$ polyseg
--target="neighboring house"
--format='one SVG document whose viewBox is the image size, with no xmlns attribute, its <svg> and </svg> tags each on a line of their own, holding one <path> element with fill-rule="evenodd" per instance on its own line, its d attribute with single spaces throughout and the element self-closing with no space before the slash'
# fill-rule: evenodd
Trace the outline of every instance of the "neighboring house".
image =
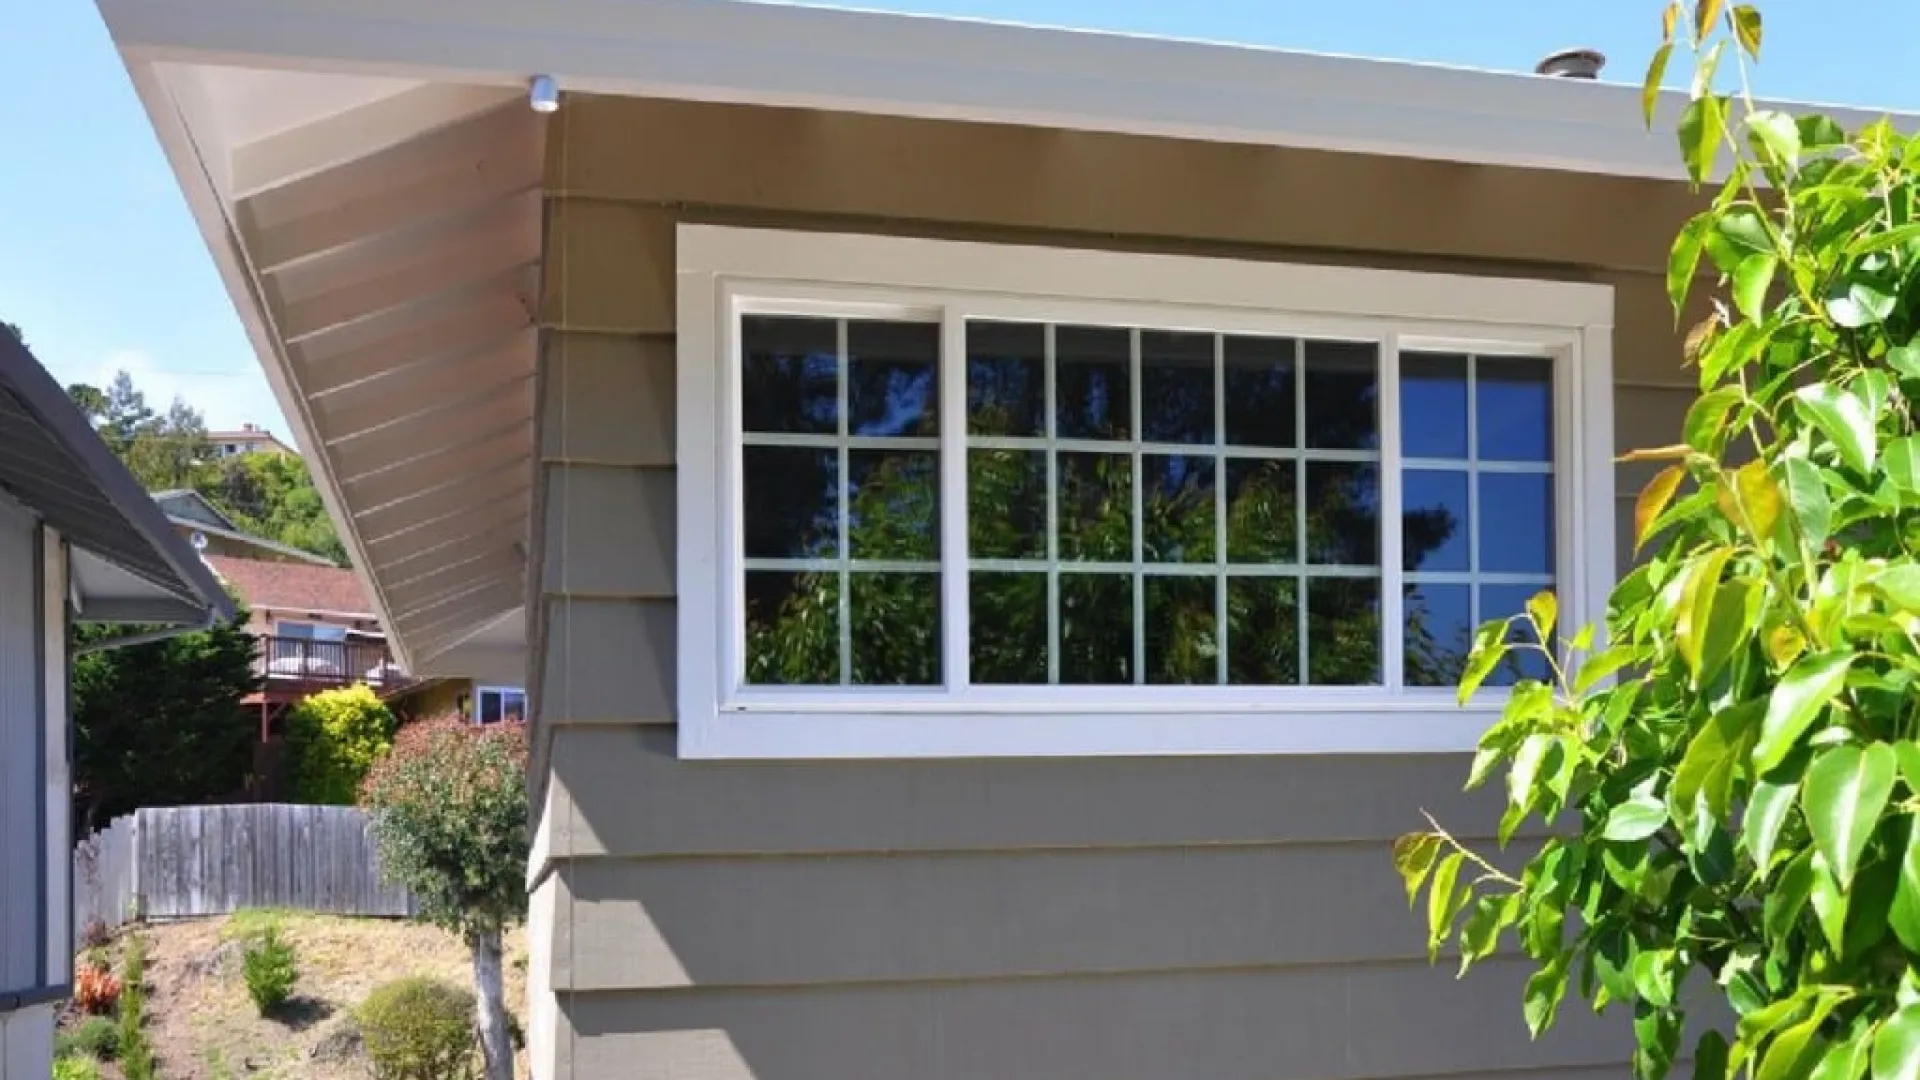
<svg viewBox="0 0 1920 1080">
<path fill-rule="evenodd" d="M 414 682 L 395 661 L 374 608 L 354 572 L 346 568 L 208 555 L 205 561 L 249 611 L 249 628 L 260 641 L 258 661 L 263 687 L 245 702 L 260 709 L 261 741 L 269 740 L 287 707 L 317 693 L 363 682 L 382 695 L 398 694 Z"/>
<path fill-rule="evenodd" d="M 244 423 L 241 429 L 236 431 L 209 431 L 205 437 L 217 459 L 252 453 L 298 454 L 295 450 L 281 442 L 270 432 L 252 423 Z"/>
<path fill-rule="evenodd" d="M 1530 1044 L 1519 1014 L 1524 961 L 1497 957 L 1466 985 L 1427 963 L 1421 920 L 1407 912 L 1388 846 L 1428 809 L 1468 835 L 1492 835 L 1498 796 L 1460 796 L 1473 741 L 1501 704 L 1497 685 L 1460 710 L 1447 690 L 1472 626 L 1551 586 L 1573 622 L 1601 617 L 1643 471 L 1612 462 L 1618 449 L 1673 440 L 1695 391 L 1662 280 L 1671 236 L 1703 200 L 1681 179 L 1671 137 L 1643 131 L 1637 87 L 1217 45 L 728 0 L 411 0 L 98 0 L 223 276 L 408 672 L 528 688 L 534 715 L 529 1049 L 535 1077 L 755 1080 L 1491 1075 L 1589 1080 L 1626 1071 L 1629 1018 L 1568 1008 L 1553 1037 Z"/>
<path fill-rule="evenodd" d="M 136 623 L 139 641 L 199 628 L 231 615 L 230 602 L 188 547 L 52 379 L 12 335 L 0 331 L 0 1079 L 48 1077 L 56 1015 L 70 988 L 73 947 L 69 897 L 72 853 L 68 631 L 72 621 Z"/>
<path fill-rule="evenodd" d="M 186 537 L 193 546 L 207 556 L 221 556 L 277 562 L 295 561 L 330 567 L 334 565 L 332 561 L 322 556 L 246 533 L 199 492 L 189 489 L 176 489 L 152 493 L 153 498 L 180 534 Z"/>
</svg>

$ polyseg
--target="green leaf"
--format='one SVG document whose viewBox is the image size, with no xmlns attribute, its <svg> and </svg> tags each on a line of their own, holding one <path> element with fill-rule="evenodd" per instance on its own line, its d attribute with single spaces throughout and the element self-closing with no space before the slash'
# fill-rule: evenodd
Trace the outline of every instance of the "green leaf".
<svg viewBox="0 0 1920 1080">
<path fill-rule="evenodd" d="M 1846 277 L 1835 283 L 1827 298 L 1828 316 L 1839 326 L 1855 329 L 1884 322 L 1891 314 L 1896 304 L 1896 297 L 1877 281 L 1855 274 Z"/>
<path fill-rule="evenodd" d="M 1778 259 L 1770 254 L 1752 254 L 1741 260 L 1732 277 L 1732 294 L 1737 310 L 1748 319 L 1757 323 L 1766 317 L 1766 297 L 1778 265 Z"/>
<path fill-rule="evenodd" d="M 1683 424 L 1683 438 L 1689 447 L 1706 454 L 1715 454 L 1718 449 L 1718 441 L 1730 412 L 1742 400 L 1743 392 L 1739 386 L 1726 386 L 1703 394 L 1690 406 Z"/>
<path fill-rule="evenodd" d="M 1725 1036 L 1716 1030 L 1709 1030 L 1700 1035 L 1693 1055 L 1694 1063 L 1693 1080 L 1727 1080 L 1730 1074 L 1729 1065 L 1729 1047 Z"/>
<path fill-rule="evenodd" d="M 1832 746 L 1817 757 L 1809 769 L 1802 790 L 1802 807 L 1816 845 L 1833 869 L 1843 889 L 1850 887 L 1861 857 L 1891 793 L 1896 769 L 1895 752 L 1885 743 L 1873 743 L 1863 747 L 1851 745 Z"/>
<path fill-rule="evenodd" d="M 1702 677 L 1702 660 L 1709 626 L 1722 572 L 1733 554 L 1733 548 L 1720 547 L 1703 553 L 1688 564 L 1681 592 L 1679 611 L 1674 631 L 1677 646 L 1697 685 Z"/>
<path fill-rule="evenodd" d="M 1645 950 L 1634 955 L 1630 965 L 1633 984 L 1639 996 L 1649 1004 L 1663 1008 L 1670 1006 L 1673 1002 L 1674 984 L 1674 954 L 1672 949 Z"/>
<path fill-rule="evenodd" d="M 1786 499 L 1801 533 L 1809 545 L 1817 549 L 1824 544 L 1831 531 L 1832 507 L 1827 487 L 1817 466 L 1806 458 L 1786 458 L 1780 465 Z"/>
<path fill-rule="evenodd" d="M 1755 767 L 1763 774 L 1781 763 L 1797 745 L 1801 736 L 1842 687 L 1855 654 L 1849 650 L 1838 650 L 1799 659 L 1782 677 L 1772 690 L 1760 737 L 1754 752 Z"/>
<path fill-rule="evenodd" d="M 1602 835 L 1607 840 L 1629 842 L 1641 841 L 1654 834 L 1667 820 L 1666 808 L 1659 799 L 1648 793 L 1639 794 L 1614 806 L 1608 816 Z"/>
<path fill-rule="evenodd" d="M 1696 184 L 1702 183 L 1712 170 L 1725 133 L 1726 103 L 1722 98 L 1709 94 L 1690 101 L 1680 121 L 1678 136 L 1684 162 L 1691 180 Z"/>
<path fill-rule="evenodd" d="M 1440 946 L 1444 941 L 1459 910 L 1455 895 L 1457 879 L 1464 860 L 1463 852 L 1453 852 L 1440 860 L 1434 872 L 1429 894 L 1428 914 L 1429 922 L 1429 961 L 1436 958 Z"/>
<path fill-rule="evenodd" d="M 1457 692 L 1458 703 L 1464 707 L 1508 651 L 1507 634 L 1510 624 L 1502 619 L 1483 624 L 1477 630 Z"/>
<path fill-rule="evenodd" d="M 1741 257 L 1752 254 L 1777 255 L 1774 243 L 1763 214 L 1753 206 L 1742 204 L 1728 208 L 1716 222 L 1716 233 L 1730 242 L 1739 252 Z"/>
<path fill-rule="evenodd" d="M 1889 923 L 1898 938 L 1909 951 L 1920 953 L 1920 828 L 1909 818 L 1906 844 L 1900 865 L 1898 884 L 1889 911 Z"/>
<path fill-rule="evenodd" d="M 1524 810 L 1532 805 L 1535 787 L 1540 767 L 1549 749 L 1554 743 L 1554 737 L 1544 732 L 1536 732 L 1527 736 L 1515 753 L 1508 776 L 1509 805 Z"/>
<path fill-rule="evenodd" d="M 1584 695 L 1601 681 L 1614 674 L 1633 660 L 1633 654 L 1626 645 L 1611 647 L 1599 653 L 1593 654 L 1580 663 L 1572 685 L 1575 696 Z"/>
<path fill-rule="evenodd" d="M 1911 793 L 1920 795 L 1920 745 L 1912 741 L 1903 741 L 1892 744 L 1901 776 Z"/>
<path fill-rule="evenodd" d="M 1666 271 L 1666 283 L 1669 298 L 1677 316 L 1684 306 L 1696 273 L 1705 238 L 1713 223 L 1712 211 L 1705 211 L 1691 218 L 1678 233 L 1669 253 Z"/>
<path fill-rule="evenodd" d="M 1809 898 L 1824 935 L 1835 953 L 1843 952 L 1848 908 L 1848 896 L 1822 854 L 1815 850 L 1810 865 Z"/>
<path fill-rule="evenodd" d="M 1548 590 L 1543 590 L 1534 594 L 1526 603 L 1526 609 L 1537 637 L 1543 643 L 1551 642 L 1557 615 L 1557 602 L 1554 594 Z"/>
<path fill-rule="evenodd" d="M 1526 982 L 1523 998 L 1523 1013 L 1530 1032 L 1535 1039 L 1552 1025 L 1558 1006 L 1566 991 L 1568 965 L 1564 955 L 1556 957 L 1533 974 Z"/>
<path fill-rule="evenodd" d="M 1895 346 L 1889 350 L 1886 358 L 1888 363 L 1897 373 L 1906 378 L 1920 378 L 1920 344 L 1911 343 Z"/>
<path fill-rule="evenodd" d="M 1857 1080 L 1867 1071 L 1873 1031 L 1871 1027 L 1864 1026 L 1829 1048 L 1812 1074 L 1811 1080 Z"/>
<path fill-rule="evenodd" d="M 1766 893 L 1763 903 L 1763 926 L 1768 937 L 1779 938 L 1789 933 L 1809 901 L 1814 882 L 1813 852 L 1807 849 L 1788 861 L 1777 880 Z"/>
<path fill-rule="evenodd" d="M 1643 81 L 1641 99 L 1644 123 L 1651 129 L 1660 90 L 1673 49 L 1673 43 L 1669 41 L 1662 44 L 1656 51 L 1646 71 Z"/>
<path fill-rule="evenodd" d="M 1460 934 L 1461 962 L 1460 973 L 1464 974 L 1473 962 L 1491 955 L 1497 947 L 1499 931 L 1511 920 L 1515 897 L 1511 896 L 1484 896 L 1479 899 L 1463 925 Z"/>
<path fill-rule="evenodd" d="M 1716 712 L 1700 729 L 1689 743 L 1670 785 L 1669 800 L 1674 807 L 1683 810 L 1692 807 L 1697 797 L 1703 795 L 1714 818 L 1725 814 L 1731 799 L 1733 779 L 1764 703 L 1757 699 Z"/>
<path fill-rule="evenodd" d="M 1733 27 L 1736 40 L 1752 59 L 1758 60 L 1762 42 L 1762 13 L 1752 4 L 1738 4 L 1732 10 Z"/>
<path fill-rule="evenodd" d="M 1410 910 L 1417 899 L 1419 891 L 1431 872 L 1443 843 L 1438 835 L 1429 833 L 1404 834 L 1396 840 L 1391 851 L 1395 867 L 1402 877 L 1407 893 Z"/>
<path fill-rule="evenodd" d="M 1821 1017 L 1816 1016 L 1782 1031 L 1768 1046 L 1756 1075 L 1756 1080 L 1803 1080 L 1808 1077 L 1826 1051 L 1825 1041 L 1818 1036 Z"/>
<path fill-rule="evenodd" d="M 1849 253 L 1858 256 L 1889 249 L 1920 239 L 1920 221 L 1914 221 L 1880 232 L 1872 233 L 1850 247 Z"/>
<path fill-rule="evenodd" d="M 1818 113 L 1799 117 L 1796 121 L 1803 147 L 1810 149 L 1823 149 L 1842 145 L 1849 140 L 1844 129 L 1830 117 Z"/>
<path fill-rule="evenodd" d="M 1920 1080 L 1920 1006 L 1908 1005 L 1884 1022 L 1873 1039 L 1871 1054 L 1871 1074 L 1874 1080 Z"/>
<path fill-rule="evenodd" d="M 1800 782 L 1776 783 L 1763 780 L 1755 784 L 1744 814 L 1743 833 L 1749 854 L 1763 877 L 1770 864 L 1779 833 L 1799 794 Z"/>
<path fill-rule="evenodd" d="M 1834 443 L 1844 463 L 1861 474 L 1867 474 L 1875 461 L 1876 453 L 1874 418 L 1857 395 L 1823 382 L 1804 387 L 1795 394 L 1796 400 L 1809 422 Z"/>
<path fill-rule="evenodd" d="M 1888 443 L 1884 455 L 1884 467 L 1890 480 L 1902 493 L 1909 494 L 1920 492 L 1920 436 L 1907 436 Z"/>
<path fill-rule="evenodd" d="M 1911 612 L 1920 612 L 1920 564 L 1902 563 L 1889 567 L 1873 577 L 1872 584 L 1885 595 L 1898 609 Z"/>
</svg>

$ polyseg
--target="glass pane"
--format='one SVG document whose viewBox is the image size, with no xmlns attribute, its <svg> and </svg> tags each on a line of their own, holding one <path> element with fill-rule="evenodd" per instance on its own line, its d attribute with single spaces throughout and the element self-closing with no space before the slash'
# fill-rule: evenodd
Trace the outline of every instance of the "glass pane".
<svg viewBox="0 0 1920 1080">
<path fill-rule="evenodd" d="M 1379 616 L 1379 581 L 1372 579 L 1314 578 L 1307 581 L 1309 683 L 1316 685 L 1375 685 L 1380 683 L 1381 622 Z"/>
<path fill-rule="evenodd" d="M 1226 462 L 1227 500 L 1227 555 L 1230 562 L 1246 564 L 1289 564 L 1297 561 L 1297 464 L 1292 461 L 1230 459 Z"/>
<path fill-rule="evenodd" d="M 489 692 L 485 692 L 480 695 L 480 704 L 479 723 L 483 725 L 490 725 L 500 723 L 503 718 L 503 702 L 500 694 Z"/>
<path fill-rule="evenodd" d="M 1116 454 L 1062 453 L 1058 454 L 1058 554 L 1064 560 L 1131 562 L 1132 556 L 1131 456 Z"/>
<path fill-rule="evenodd" d="M 848 354 L 849 432 L 861 436 L 929 436 L 937 434 L 937 364 L 940 329 L 939 324 L 865 321 L 850 321 L 847 326 Z"/>
<path fill-rule="evenodd" d="M 1479 532 L 1481 572 L 1549 574 L 1554 571 L 1553 477 L 1549 475 L 1483 473 L 1478 475 L 1480 522 Z"/>
<path fill-rule="evenodd" d="M 941 616 L 939 575 L 935 573 L 854 573 L 849 575 L 852 660 L 851 682 L 856 685 L 938 685 L 942 682 L 940 636 Z"/>
<path fill-rule="evenodd" d="M 1403 473 L 1403 518 L 1402 527 L 1403 565 L 1408 571 L 1463 572 L 1470 569 L 1469 488 L 1470 474 L 1464 471 L 1408 470 Z"/>
<path fill-rule="evenodd" d="M 1366 566 L 1379 565 L 1379 498 L 1377 469 L 1371 464 L 1310 462 L 1306 464 L 1306 548 L 1308 564 Z"/>
<path fill-rule="evenodd" d="M 1046 554 L 1046 455 L 1044 451 L 977 449 L 968 451 L 969 491 L 969 555 L 974 558 L 1044 558 Z"/>
<path fill-rule="evenodd" d="M 1306 445 L 1310 448 L 1347 449 L 1372 449 L 1378 446 L 1377 400 L 1377 347 L 1371 343 L 1312 341 L 1306 343 L 1305 397 Z"/>
<path fill-rule="evenodd" d="M 1229 337 L 1224 341 L 1226 436 L 1228 445 L 1297 449 L 1296 379 L 1295 374 L 1296 344 L 1292 339 Z"/>
<path fill-rule="evenodd" d="M 1047 680 L 1048 627 L 1047 608 L 1047 576 L 1043 573 L 973 572 L 969 580 L 970 610 L 970 680 L 976 684 L 1045 684 Z"/>
<path fill-rule="evenodd" d="M 1540 591 L 1552 589 L 1551 585 L 1486 585 L 1480 587 L 1481 621 L 1506 618 L 1524 612 L 1527 601 Z M 1501 686 L 1511 685 L 1521 679 L 1548 680 L 1551 672 L 1545 657 L 1536 648 L 1513 648 L 1486 681 L 1486 685 Z M 1515 625 L 1509 640 L 1530 646 L 1537 643 L 1530 627 L 1523 621 Z"/>
<path fill-rule="evenodd" d="M 1216 628 L 1216 579 L 1211 577 L 1149 576 L 1143 579 L 1146 641 L 1146 682 L 1154 684 L 1214 684 L 1218 682 L 1217 663 L 1219 644 Z"/>
<path fill-rule="evenodd" d="M 752 432 L 805 433 L 835 433 L 838 429 L 838 324 L 832 319 L 748 315 L 741 319 L 742 385 L 742 413 L 744 430 Z"/>
<path fill-rule="evenodd" d="M 1235 685 L 1298 685 L 1300 677 L 1299 611 L 1298 606 L 1299 580 L 1289 577 L 1229 577 L 1226 582 L 1228 615 L 1226 640 L 1228 651 L 1228 681 Z"/>
<path fill-rule="evenodd" d="M 1116 328 L 1061 326 L 1056 328 L 1056 433 L 1060 438 L 1127 439 L 1131 435 L 1130 331 Z"/>
<path fill-rule="evenodd" d="M 1401 412 L 1402 454 L 1407 457 L 1463 459 L 1468 458 L 1468 401 L 1467 378 L 1468 360 L 1465 356 L 1409 352 L 1401 356 Z"/>
<path fill-rule="evenodd" d="M 939 558 L 938 454 L 933 451 L 851 450 L 847 453 L 850 473 L 848 521 L 850 557 L 858 559 L 930 560 Z"/>
<path fill-rule="evenodd" d="M 1543 358 L 1476 358 L 1476 382 L 1478 442 L 1478 457 L 1489 460 L 1546 462 L 1552 460 L 1552 426 L 1551 363 Z"/>
<path fill-rule="evenodd" d="M 1215 337 L 1210 334 L 1143 331 L 1141 335 L 1142 437 L 1147 441 L 1210 444 L 1215 440 Z"/>
<path fill-rule="evenodd" d="M 749 558 L 837 558 L 839 553 L 838 519 L 839 507 L 838 451 L 828 448 L 747 446 L 743 452 L 744 554 Z"/>
<path fill-rule="evenodd" d="M 968 431 L 974 434 L 1035 437 L 1045 435 L 1045 327 L 1040 324 L 973 322 L 967 325 L 968 367 Z"/>
<path fill-rule="evenodd" d="M 1143 557 L 1146 562 L 1212 562 L 1215 554 L 1216 523 L 1215 463 L 1212 457 L 1143 455 Z"/>
<path fill-rule="evenodd" d="M 1119 573 L 1090 574 L 1063 573 L 1059 576 L 1060 682 L 1064 684 L 1128 684 L 1133 682 L 1133 576 Z"/>
<path fill-rule="evenodd" d="M 830 685 L 840 682 L 839 575 L 833 572 L 749 571 L 745 573 L 746 645 L 746 679 L 753 684 Z"/>
<path fill-rule="evenodd" d="M 1408 588 L 1405 599 L 1404 682 L 1410 686 L 1454 686 L 1463 670 L 1474 630 L 1471 621 L 1471 586 L 1420 584 Z"/>
</svg>

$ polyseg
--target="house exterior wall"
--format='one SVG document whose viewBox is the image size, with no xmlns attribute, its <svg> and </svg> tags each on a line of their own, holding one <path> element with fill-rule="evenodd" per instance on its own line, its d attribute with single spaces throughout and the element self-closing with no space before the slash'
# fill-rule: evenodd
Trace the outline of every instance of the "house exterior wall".
<svg viewBox="0 0 1920 1080">
<path fill-rule="evenodd" d="M 1468 762 L 1458 755 L 765 762 L 683 762 L 675 752 L 674 226 L 685 220 L 1604 282 L 1616 290 L 1616 444 L 1670 441 L 1693 394 L 1662 284 L 1667 239 L 1694 204 L 1683 188 L 1655 182 L 1009 127 L 629 99 L 570 98 L 550 129 L 531 665 L 538 724 L 531 989 L 536 1077 L 821 1080 L 848 1076 L 1092 1078 L 1623 1075 L 1630 1042 L 1621 1016 L 1599 1022 L 1572 1008 L 1553 1038 L 1530 1045 L 1517 1007 L 1525 963 L 1500 957 L 1464 986 L 1426 962 L 1422 937 L 1389 863 L 1388 845 L 1427 809 L 1471 837 L 1492 835 L 1493 803 L 1458 793 Z M 1620 474 L 1623 524 L 1639 478 Z"/>
</svg>

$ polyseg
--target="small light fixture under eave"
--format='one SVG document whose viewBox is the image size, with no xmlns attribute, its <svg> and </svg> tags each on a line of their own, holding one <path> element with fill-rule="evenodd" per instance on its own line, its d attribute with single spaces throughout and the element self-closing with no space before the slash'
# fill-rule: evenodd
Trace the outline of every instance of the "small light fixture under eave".
<svg viewBox="0 0 1920 1080">
<path fill-rule="evenodd" d="M 557 83 L 551 75 L 540 74 L 533 77 L 529 83 L 529 106 L 536 113 L 549 114 L 558 110 L 560 102 L 560 92 Z"/>
<path fill-rule="evenodd" d="M 1570 48 L 1553 53 L 1541 60 L 1534 69 L 1536 74 L 1554 77 L 1581 80 L 1596 80 L 1607 62 L 1605 55 L 1597 50 L 1586 48 Z"/>
</svg>

